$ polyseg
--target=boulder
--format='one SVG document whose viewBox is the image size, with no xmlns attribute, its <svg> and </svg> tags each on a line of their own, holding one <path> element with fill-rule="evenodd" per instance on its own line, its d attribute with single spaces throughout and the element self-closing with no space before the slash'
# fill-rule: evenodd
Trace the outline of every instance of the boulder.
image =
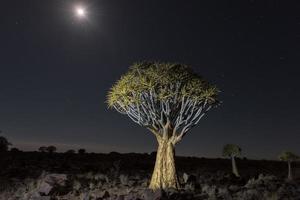
<svg viewBox="0 0 300 200">
<path fill-rule="evenodd" d="M 128 176 L 121 174 L 119 177 L 119 179 L 121 183 L 121 184 L 125 186 L 126 185 L 128 185 Z"/>
<path fill-rule="evenodd" d="M 52 186 L 48 183 L 47 182 L 43 182 L 39 185 L 38 192 L 42 195 L 48 195 L 53 188 L 53 186 Z"/>
<path fill-rule="evenodd" d="M 104 199 L 109 197 L 110 195 L 108 191 L 105 191 L 102 197 L 103 199 L 104 197 Z"/>
<path fill-rule="evenodd" d="M 183 180 L 185 184 L 187 183 L 189 176 L 187 173 L 183 173 Z"/>
<path fill-rule="evenodd" d="M 44 182 L 45 182 L 51 185 L 58 184 L 56 185 L 64 186 L 67 180 L 67 175 L 65 174 L 49 174 L 47 175 L 43 178 Z"/>
</svg>

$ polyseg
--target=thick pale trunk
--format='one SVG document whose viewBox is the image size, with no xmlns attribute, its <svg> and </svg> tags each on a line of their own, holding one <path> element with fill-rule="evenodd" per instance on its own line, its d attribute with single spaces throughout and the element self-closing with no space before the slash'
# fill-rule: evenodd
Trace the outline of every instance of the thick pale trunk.
<svg viewBox="0 0 300 200">
<path fill-rule="evenodd" d="M 232 172 L 235 176 L 240 177 L 238 170 L 236 165 L 235 158 L 234 156 L 231 157 L 232 163 Z"/>
<path fill-rule="evenodd" d="M 156 157 L 156 161 L 149 188 L 154 190 L 157 189 L 163 189 L 172 188 L 179 189 L 179 184 L 175 166 L 175 151 L 174 146 L 170 140 L 165 139 L 161 139 L 157 141 L 159 144 Z"/>
<path fill-rule="evenodd" d="M 288 180 L 292 180 L 293 179 L 292 174 L 291 166 L 291 162 L 288 162 Z"/>
</svg>

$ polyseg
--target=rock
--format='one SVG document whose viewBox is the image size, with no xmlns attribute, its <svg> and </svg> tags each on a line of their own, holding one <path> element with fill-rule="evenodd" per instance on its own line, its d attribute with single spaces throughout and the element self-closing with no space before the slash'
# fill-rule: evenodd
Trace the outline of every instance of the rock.
<svg viewBox="0 0 300 200">
<path fill-rule="evenodd" d="M 245 192 L 247 197 L 252 197 L 249 199 L 261 199 L 260 196 L 261 196 L 260 192 L 254 189 L 249 189 L 251 190 L 248 190 Z"/>
<path fill-rule="evenodd" d="M 128 185 L 128 176 L 123 175 L 122 173 L 119 177 L 119 179 L 122 185 Z"/>
<path fill-rule="evenodd" d="M 118 200 L 124 200 L 125 199 L 125 195 L 120 195 L 115 199 Z"/>
<path fill-rule="evenodd" d="M 248 180 L 244 187 L 248 189 L 252 189 L 267 188 L 270 190 L 275 190 L 277 189 L 277 185 L 278 181 L 276 177 L 274 176 L 268 175 L 264 176 L 263 174 L 260 174 L 257 179 L 253 178 Z"/>
<path fill-rule="evenodd" d="M 209 193 L 206 191 L 208 191 L 210 186 L 206 184 L 204 184 L 200 187 L 202 188 L 202 192 L 205 193 Z"/>
<path fill-rule="evenodd" d="M 50 184 L 51 185 L 58 184 L 56 185 L 64 186 L 66 182 L 67 178 L 67 175 L 63 174 L 49 174 L 45 176 L 44 179 L 45 182 Z"/>
<path fill-rule="evenodd" d="M 102 196 L 103 199 L 110 197 L 110 195 L 108 191 L 105 191 Z"/>
<path fill-rule="evenodd" d="M 75 180 L 73 184 L 73 189 L 75 190 L 79 190 L 81 187 L 81 183 L 79 181 Z"/>
<path fill-rule="evenodd" d="M 38 181 L 37 182 L 37 186 L 35 190 L 42 196 L 50 195 L 54 194 L 59 195 L 66 194 L 70 192 L 71 188 L 68 188 L 66 183 L 67 181 L 67 175 L 63 174 L 49 174 L 45 175 L 42 175 Z"/>
<path fill-rule="evenodd" d="M 148 185 L 148 180 L 146 179 L 144 179 L 141 184 L 142 187 L 147 187 Z"/>
<path fill-rule="evenodd" d="M 229 191 L 233 192 L 237 192 L 240 188 L 239 186 L 235 185 L 230 185 L 228 188 Z"/>
<path fill-rule="evenodd" d="M 218 199 L 231 200 L 233 199 L 231 195 L 226 187 L 222 187 L 224 188 L 218 188 L 217 193 L 217 195 Z"/>
<path fill-rule="evenodd" d="M 187 183 L 189 176 L 187 173 L 183 173 L 183 180 L 185 184 Z"/>
<path fill-rule="evenodd" d="M 258 182 L 253 178 L 251 180 L 250 178 L 244 187 L 248 189 L 253 188 L 257 185 Z"/>
<path fill-rule="evenodd" d="M 209 188 L 207 191 L 208 196 L 211 198 L 215 198 L 217 193 L 217 187 L 214 185 L 210 187 Z"/>
<path fill-rule="evenodd" d="M 48 183 L 47 182 L 43 182 L 39 185 L 38 192 L 42 195 L 48 195 L 53 188 L 53 186 L 52 186 Z"/>
<path fill-rule="evenodd" d="M 124 200 L 137 200 L 138 199 L 137 195 L 133 193 L 129 193 L 128 195 L 124 196 Z"/>
<path fill-rule="evenodd" d="M 162 190 L 154 190 L 154 191 L 150 189 L 147 189 L 143 191 L 141 197 L 144 200 L 160 200 L 162 198 L 163 194 Z"/>
<path fill-rule="evenodd" d="M 215 198 L 217 193 L 217 187 L 214 185 L 210 186 L 206 184 L 202 186 L 202 192 L 205 193 L 210 197 L 208 198 Z"/>
<path fill-rule="evenodd" d="M 194 191 L 195 189 L 195 184 L 191 183 L 187 183 L 187 185 L 186 183 L 184 189 L 187 190 Z"/>
<path fill-rule="evenodd" d="M 83 192 L 85 193 L 81 193 L 80 196 L 80 200 L 89 200 L 89 193 L 87 192 Z"/>
<path fill-rule="evenodd" d="M 136 180 L 129 180 L 128 182 L 128 186 L 131 187 L 135 186 L 136 184 Z"/>
<path fill-rule="evenodd" d="M 108 183 L 109 181 L 109 179 L 107 175 L 101 174 L 96 174 L 94 177 L 95 180 L 99 181 L 103 181 Z"/>
<path fill-rule="evenodd" d="M 277 192 L 269 192 L 265 191 L 263 195 L 263 199 L 274 200 L 278 200 L 279 198 Z"/>
</svg>

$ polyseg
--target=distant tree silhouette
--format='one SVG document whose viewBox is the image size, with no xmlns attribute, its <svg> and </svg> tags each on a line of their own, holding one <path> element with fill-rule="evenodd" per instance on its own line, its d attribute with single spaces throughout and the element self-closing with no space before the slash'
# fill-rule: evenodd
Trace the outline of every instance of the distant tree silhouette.
<svg viewBox="0 0 300 200">
<path fill-rule="evenodd" d="M 69 154 L 75 154 L 75 150 L 71 149 L 69 150 L 68 150 L 64 153 Z"/>
<path fill-rule="evenodd" d="M 293 178 L 292 173 L 291 164 L 293 161 L 297 161 L 299 158 L 299 156 L 293 153 L 288 151 L 286 151 L 282 152 L 279 156 L 279 159 L 283 161 L 287 162 L 288 166 L 288 180 L 292 180 Z"/>
<path fill-rule="evenodd" d="M 85 154 L 86 152 L 86 150 L 84 149 L 79 149 L 78 152 L 78 154 Z"/>
<path fill-rule="evenodd" d="M 117 157 L 121 155 L 119 152 L 118 152 L 113 151 L 108 154 L 113 157 Z"/>
<path fill-rule="evenodd" d="M 224 157 L 228 157 L 231 158 L 232 164 L 232 172 L 235 176 L 239 177 L 240 176 L 236 165 L 235 158 L 241 155 L 241 149 L 238 145 L 232 144 L 226 144 L 223 148 L 223 155 Z"/>
<path fill-rule="evenodd" d="M 21 150 L 18 150 L 20 149 L 13 147 L 15 148 L 11 148 L 10 151 L 13 152 L 21 152 Z"/>
<path fill-rule="evenodd" d="M 45 146 L 41 146 L 41 148 L 40 146 L 38 150 L 41 152 L 47 152 L 47 147 Z"/>
<path fill-rule="evenodd" d="M 8 151 L 9 146 L 12 145 L 9 141 L 8 143 L 8 141 L 5 137 L 1 136 L 0 137 L 0 152 L 4 152 Z M 1 134 L 1 130 L 0 132 Z"/>
<path fill-rule="evenodd" d="M 52 145 L 47 147 L 47 152 L 49 153 L 53 153 L 57 151 L 57 148 L 54 146 Z"/>
<path fill-rule="evenodd" d="M 203 117 L 209 110 L 219 104 L 217 97 L 219 91 L 216 87 L 210 84 L 200 76 L 193 72 L 191 68 L 183 64 L 171 63 L 145 62 L 133 64 L 127 73 L 122 76 L 112 87 L 109 91 L 107 101 L 109 106 L 122 114 L 126 115 L 136 123 L 150 130 L 156 138 L 158 144 L 158 148 L 156 156 L 156 161 L 149 187 L 154 190 L 172 188 L 179 189 L 179 183 L 176 171 L 175 162 L 175 147 L 186 135 Z"/>
</svg>

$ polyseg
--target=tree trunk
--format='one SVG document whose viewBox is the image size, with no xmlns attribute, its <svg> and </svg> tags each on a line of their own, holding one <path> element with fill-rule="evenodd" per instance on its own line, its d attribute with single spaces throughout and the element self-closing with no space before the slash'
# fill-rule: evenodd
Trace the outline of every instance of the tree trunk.
<svg viewBox="0 0 300 200">
<path fill-rule="evenodd" d="M 231 157 L 232 163 L 232 172 L 235 176 L 240 177 L 238 170 L 236 165 L 235 158 L 234 156 Z"/>
<path fill-rule="evenodd" d="M 291 163 L 292 162 L 288 161 L 288 180 L 292 180 L 294 178 L 292 176 Z"/>
<path fill-rule="evenodd" d="M 179 189 L 179 184 L 175 166 L 175 152 L 174 145 L 171 140 L 167 139 L 161 139 L 158 139 L 158 148 L 156 157 L 156 161 L 149 188 L 154 190 L 159 189 L 163 189 L 172 188 Z"/>
</svg>

